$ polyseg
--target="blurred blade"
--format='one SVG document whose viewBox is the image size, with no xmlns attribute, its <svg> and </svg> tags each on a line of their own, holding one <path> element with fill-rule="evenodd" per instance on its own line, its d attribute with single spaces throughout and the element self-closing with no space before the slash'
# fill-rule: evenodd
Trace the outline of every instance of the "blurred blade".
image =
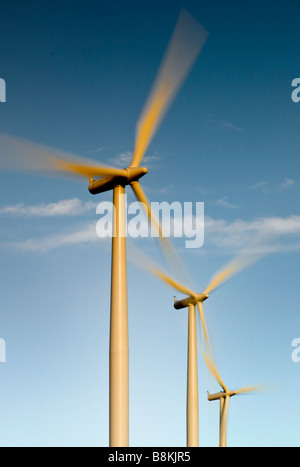
<svg viewBox="0 0 300 467">
<path fill-rule="evenodd" d="M 226 392 L 228 392 L 228 390 L 219 373 L 212 359 L 207 357 L 207 356 L 204 351 L 202 351 L 203 357 L 207 366 L 207 367 L 211 373 L 223 389 Z"/>
<path fill-rule="evenodd" d="M 108 175 L 115 176 L 127 176 L 127 171 L 97 164 L 97 162 L 90 160 L 42 145 L 8 135 L 4 134 L 0 134 L 0 170 L 3 169 L 17 171 L 42 172 L 40 171 L 57 172 L 61 172 L 83 176 L 104 176 Z"/>
<path fill-rule="evenodd" d="M 163 244 L 163 248 L 168 249 L 169 249 L 168 241 L 166 239 L 163 235 L 161 227 L 159 223 L 153 214 L 151 208 L 150 204 L 139 182 L 135 181 L 131 183 L 131 185 L 132 189 L 138 201 L 142 203 L 144 209 L 151 223 L 154 227 L 160 238 Z"/>
<path fill-rule="evenodd" d="M 186 11 L 182 10 L 158 73 L 151 92 L 137 124 L 136 135 L 135 149 L 131 166 L 135 167 L 139 166 L 147 148 L 157 129 L 185 78 L 192 67 L 206 40 L 208 35 L 207 31 Z"/>
<path fill-rule="evenodd" d="M 127 175 L 126 170 L 118 169 L 113 167 L 92 165 L 71 162 L 64 160 L 57 160 L 55 164 L 54 170 L 56 170 L 83 176 L 88 176 L 86 177 L 93 176 L 111 176 L 126 177 Z"/>
<path fill-rule="evenodd" d="M 234 392 L 235 395 L 240 394 L 254 392 L 258 392 L 262 389 L 258 386 L 253 386 L 249 387 L 245 387 L 235 391 Z"/>
<path fill-rule="evenodd" d="M 218 287 L 223 283 L 231 278 L 235 275 L 241 272 L 264 257 L 271 253 L 275 251 L 270 245 L 267 245 L 261 241 L 262 239 L 258 236 L 257 238 L 253 238 L 249 243 L 247 247 L 243 248 L 223 269 L 214 276 L 211 282 L 205 290 L 204 293 L 210 293 Z"/>
<path fill-rule="evenodd" d="M 185 295 L 190 296 L 194 298 L 196 298 L 197 295 L 191 290 L 183 285 L 182 285 L 155 267 L 150 269 L 150 273 L 151 272 L 162 280 L 168 285 Z"/>
<path fill-rule="evenodd" d="M 205 344 L 207 353 L 208 353 L 209 359 L 212 360 L 212 352 L 210 340 L 208 332 L 206 323 L 205 318 L 203 307 L 203 303 L 200 302 L 200 304 L 198 301 L 197 305 L 199 313 L 202 329 L 204 337 Z"/>
<path fill-rule="evenodd" d="M 162 252 L 168 267 L 174 277 L 178 278 L 180 281 L 185 282 L 191 283 L 191 280 L 187 271 L 181 259 L 172 244 L 170 240 L 164 237 L 162 229 L 160 224 L 152 212 L 150 204 L 139 182 L 136 181 L 130 184 L 135 195 L 138 200 L 142 205 L 150 221 L 150 222 L 158 236 Z"/>
<path fill-rule="evenodd" d="M 211 292 L 227 279 L 233 275 L 238 269 L 238 265 L 234 264 L 232 264 L 222 271 L 215 276 L 212 281 L 205 290 L 204 293 L 210 294 Z"/>
<path fill-rule="evenodd" d="M 134 244 L 128 241 L 127 250 L 127 257 L 130 262 L 140 269 L 157 277 L 171 287 L 184 294 L 196 298 L 197 296 L 193 291 L 172 278 L 164 272 L 161 269 L 145 252 L 139 248 Z"/>
</svg>

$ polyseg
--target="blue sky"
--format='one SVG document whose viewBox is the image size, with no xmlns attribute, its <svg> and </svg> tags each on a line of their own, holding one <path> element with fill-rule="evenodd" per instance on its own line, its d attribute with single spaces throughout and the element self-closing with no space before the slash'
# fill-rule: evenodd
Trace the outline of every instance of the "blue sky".
<svg viewBox="0 0 300 467">
<path fill-rule="evenodd" d="M 205 202 L 205 243 L 201 249 L 185 250 L 183 238 L 175 242 L 199 292 L 206 286 L 213 274 L 255 236 L 276 247 L 276 253 L 265 257 L 216 291 L 204 304 L 217 366 L 229 388 L 261 383 L 267 388 L 263 393 L 238 397 L 231 400 L 228 429 L 228 444 L 234 446 L 299 446 L 299 406 L 300 364 L 292 361 L 292 341 L 300 336 L 298 297 L 300 226 L 299 199 L 299 134 L 300 104 L 292 101 L 292 80 L 300 77 L 298 6 L 293 2 L 278 1 L 271 8 L 268 2 L 246 1 L 236 6 L 236 2 L 176 1 L 81 2 L 10 2 L 2 7 L 0 77 L 6 81 L 7 101 L 0 104 L 1 131 L 109 164 L 123 164 L 133 152 L 135 127 L 182 6 L 188 10 L 210 33 L 202 52 L 147 151 L 145 163 L 150 171 L 141 183 L 151 201 Z M 0 446 L 108 446 L 108 366 L 110 283 L 110 244 L 96 239 L 97 202 L 111 200 L 111 193 L 92 198 L 84 181 L 0 170 L 0 337 L 6 341 L 7 361 L 0 364 L 1 385 L 0 398 Z M 128 263 L 128 294 L 130 345 L 130 446 L 185 446 L 187 314 L 173 310 L 173 290 Z M 200 446 L 218 445 L 218 404 L 206 401 L 206 392 L 220 389 L 199 358 Z M 161 262 L 155 240 L 137 240 L 136 244 Z"/>
</svg>

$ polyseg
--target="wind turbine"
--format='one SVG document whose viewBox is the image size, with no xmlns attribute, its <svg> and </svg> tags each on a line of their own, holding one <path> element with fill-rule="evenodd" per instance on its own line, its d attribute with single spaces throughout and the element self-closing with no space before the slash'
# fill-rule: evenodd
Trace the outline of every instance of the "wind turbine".
<svg viewBox="0 0 300 467">
<path fill-rule="evenodd" d="M 234 267 L 230 266 L 215 278 L 202 293 L 196 293 L 189 288 L 181 284 L 154 266 L 149 270 L 170 286 L 188 297 L 178 301 L 175 296 L 174 303 L 174 308 L 178 310 L 188 308 L 188 350 L 187 373 L 187 433 L 187 447 L 199 447 L 199 415 L 198 376 L 197 351 L 196 309 L 197 306 L 199 312 L 205 341 L 210 349 L 210 343 L 204 317 L 203 306 L 203 302 L 209 298 L 209 294 L 222 282 L 230 275 L 234 273 Z"/>
<path fill-rule="evenodd" d="M 219 434 L 219 447 L 227 447 L 227 426 L 228 414 L 229 402 L 231 397 L 239 394 L 251 392 L 258 390 L 256 387 L 245 387 L 234 391 L 226 389 L 228 388 L 223 384 L 223 391 L 213 394 L 208 393 L 207 397 L 209 401 L 220 400 L 220 411 Z"/>
<path fill-rule="evenodd" d="M 236 390 L 229 390 L 222 379 L 219 373 L 211 356 L 208 357 L 202 348 L 202 353 L 208 369 L 215 378 L 222 388 L 224 390 L 214 394 L 210 394 L 209 391 L 207 395 L 209 401 L 220 400 L 220 410 L 219 433 L 219 447 L 227 447 L 227 427 L 228 413 L 230 398 L 236 395 L 257 391 L 260 389 L 256 386 L 244 387 L 240 389 Z"/>
<path fill-rule="evenodd" d="M 0 150 L 7 155 L 6 160 L 0 163 L 1 168 L 18 169 L 52 170 L 64 173 L 89 177 L 89 192 L 94 195 L 113 189 L 114 216 L 113 223 L 111 281 L 110 353 L 110 446 L 129 446 L 129 360 L 126 259 L 125 186 L 130 185 L 135 195 L 145 208 L 150 219 L 158 229 L 163 245 L 167 246 L 167 241 L 163 238 L 160 226 L 153 218 L 150 206 L 138 180 L 147 173 L 147 168 L 140 166 L 145 153 L 167 110 L 195 61 L 207 38 L 207 32 L 188 12 L 182 10 L 156 79 L 137 124 L 134 153 L 130 166 L 124 169 L 109 167 L 48 148 L 4 135 L 0 136 Z M 102 177 L 95 181 L 94 177 Z"/>
<path fill-rule="evenodd" d="M 240 253 L 219 272 L 214 276 L 209 284 L 202 293 L 197 293 L 175 280 L 155 266 L 149 261 L 146 267 L 148 271 L 155 275 L 168 285 L 186 296 L 187 297 L 181 300 L 174 299 L 174 308 L 178 310 L 188 308 L 188 353 L 187 386 L 187 447 L 195 447 L 199 446 L 199 425 L 198 394 L 197 344 L 196 331 L 196 307 L 198 308 L 204 340 L 206 348 L 206 353 L 202 348 L 202 354 L 209 369 L 223 388 L 226 394 L 233 395 L 228 391 L 221 378 L 213 361 L 211 345 L 204 314 L 203 303 L 215 289 L 231 277 L 247 267 L 251 264 L 259 259 L 265 252 L 260 251 L 258 255 L 253 250 L 253 254 L 244 255 Z M 224 411 L 221 412 L 226 415 L 228 404 L 225 399 Z"/>
</svg>

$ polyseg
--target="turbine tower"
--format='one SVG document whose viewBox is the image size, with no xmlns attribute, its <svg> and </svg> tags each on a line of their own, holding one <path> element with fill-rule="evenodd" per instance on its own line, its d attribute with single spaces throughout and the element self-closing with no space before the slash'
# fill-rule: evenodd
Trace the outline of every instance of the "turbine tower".
<svg viewBox="0 0 300 467">
<path fill-rule="evenodd" d="M 113 225 L 111 281 L 110 353 L 110 447 L 125 447 L 129 445 L 129 361 L 126 258 L 125 205 L 125 186 L 130 185 L 136 197 L 143 205 L 150 219 L 158 229 L 160 238 L 166 248 L 167 242 L 163 237 L 159 224 L 154 220 L 149 203 L 138 180 L 147 173 L 147 168 L 140 166 L 147 149 L 171 103 L 195 61 L 207 38 L 207 32 L 188 12 L 182 10 L 154 84 L 136 127 L 135 147 L 130 167 L 123 169 L 109 167 L 48 148 L 4 135 L 0 135 L 0 148 L 2 153 L 6 155 L 6 163 L 3 168 L 30 170 L 50 170 L 88 177 L 90 193 L 94 195 L 113 189 L 114 214 Z"/>
</svg>

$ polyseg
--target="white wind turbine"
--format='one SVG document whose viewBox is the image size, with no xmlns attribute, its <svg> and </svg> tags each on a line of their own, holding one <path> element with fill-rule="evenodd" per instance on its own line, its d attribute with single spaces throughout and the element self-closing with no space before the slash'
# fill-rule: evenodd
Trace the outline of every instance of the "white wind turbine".
<svg viewBox="0 0 300 467">
<path fill-rule="evenodd" d="M 222 385 L 223 391 L 213 394 L 208 393 L 208 400 L 211 401 L 220 400 L 220 410 L 219 433 L 219 447 L 227 447 L 227 429 L 228 411 L 230 398 L 236 395 L 256 391 L 259 389 L 256 387 L 244 387 L 238 390 L 228 390 L 224 383 Z"/>
<path fill-rule="evenodd" d="M 130 166 L 124 169 L 105 166 L 92 161 L 6 135 L 0 135 L 0 167 L 12 170 L 43 171 L 52 171 L 89 178 L 89 193 L 96 194 L 113 189 L 114 212 L 112 250 L 110 342 L 110 446 L 129 446 L 129 357 L 128 332 L 126 246 L 125 229 L 125 186 L 130 185 L 135 195 L 145 208 L 149 217 L 159 231 L 163 246 L 167 245 L 159 225 L 152 217 L 150 206 L 138 180 L 147 173 L 146 167 L 140 167 L 145 153 L 160 124 L 175 96 L 195 61 L 207 38 L 207 33 L 203 27 L 184 10 L 182 10 L 153 87 L 136 127 L 136 136 L 134 152 Z"/>
<path fill-rule="evenodd" d="M 201 293 L 197 293 L 172 278 L 158 267 L 147 257 L 143 257 L 143 268 L 156 276 L 169 286 L 187 296 L 179 302 L 175 297 L 174 308 L 178 310 L 188 308 L 188 351 L 187 374 L 187 415 L 186 419 L 187 427 L 187 447 L 195 447 L 199 446 L 199 426 L 198 397 L 198 377 L 197 354 L 196 319 L 196 306 L 199 313 L 204 340 L 204 344 L 202 352 L 206 364 L 221 386 L 229 397 L 240 392 L 244 392 L 252 390 L 251 388 L 244 388 L 238 391 L 232 392 L 228 391 L 221 378 L 217 370 L 213 360 L 210 340 L 204 314 L 203 302 L 207 300 L 212 292 L 216 290 L 220 285 L 258 260 L 267 253 L 267 249 L 259 249 L 255 250 L 245 250 L 241 252 L 212 278 L 208 286 Z M 226 417 L 228 402 L 225 403 L 222 414 L 222 433 Z"/>
</svg>

